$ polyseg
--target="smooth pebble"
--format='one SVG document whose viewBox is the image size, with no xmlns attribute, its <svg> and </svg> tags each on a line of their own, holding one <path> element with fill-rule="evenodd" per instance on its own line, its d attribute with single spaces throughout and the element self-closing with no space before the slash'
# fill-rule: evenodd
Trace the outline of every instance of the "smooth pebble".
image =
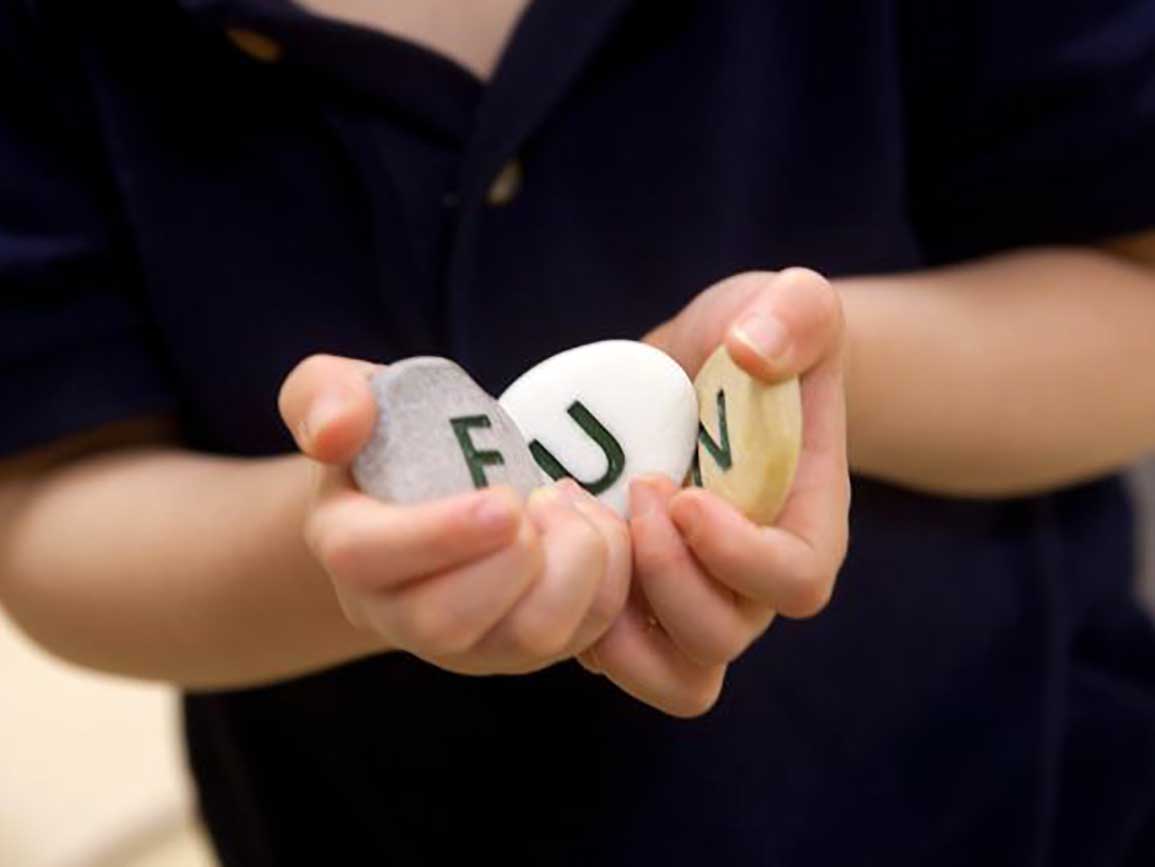
<svg viewBox="0 0 1155 867">
<path fill-rule="evenodd" d="M 698 428 L 698 409 L 693 385 L 678 363 L 659 349 L 633 340 L 607 340 L 566 350 L 531 368 L 508 387 L 498 399 L 522 432 L 538 465 L 550 479 L 570 476 L 622 516 L 628 516 L 628 485 L 631 477 L 661 472 L 681 484 L 693 460 Z"/>
<path fill-rule="evenodd" d="M 736 507 L 755 523 L 769 524 L 777 517 L 792 484 L 801 448 L 802 414 L 799 382 L 796 377 L 774 384 L 767 384 L 749 375 L 735 364 L 725 347 L 721 345 L 706 361 L 694 381 L 701 417 L 695 480 Z"/>
</svg>

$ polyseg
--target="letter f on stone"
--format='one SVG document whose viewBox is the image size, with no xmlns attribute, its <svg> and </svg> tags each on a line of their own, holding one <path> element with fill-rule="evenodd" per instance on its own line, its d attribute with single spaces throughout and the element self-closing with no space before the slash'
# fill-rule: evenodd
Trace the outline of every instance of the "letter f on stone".
<svg viewBox="0 0 1155 867">
<path fill-rule="evenodd" d="M 474 487 L 480 489 L 486 487 L 488 483 L 484 467 L 502 465 L 506 462 L 500 452 L 489 450 L 478 450 L 471 438 L 470 428 L 491 428 L 492 422 L 485 414 L 453 418 L 449 420 L 470 472 Z"/>
</svg>

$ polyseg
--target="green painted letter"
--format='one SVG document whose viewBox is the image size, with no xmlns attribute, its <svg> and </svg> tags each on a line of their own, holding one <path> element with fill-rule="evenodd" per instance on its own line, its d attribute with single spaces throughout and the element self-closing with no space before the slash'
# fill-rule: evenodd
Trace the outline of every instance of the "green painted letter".
<svg viewBox="0 0 1155 867">
<path fill-rule="evenodd" d="M 594 440 L 602 450 L 607 460 L 607 469 L 601 477 L 591 482 L 574 479 L 590 493 L 596 496 L 611 487 L 625 469 L 625 455 L 619 443 L 613 436 L 592 414 L 580 401 L 574 401 L 566 411 L 590 438 Z M 573 474 L 564 467 L 547 448 L 535 439 L 529 445 L 531 453 L 541 469 L 555 481 L 564 477 L 574 478 Z"/>
<path fill-rule="evenodd" d="M 487 479 L 483 467 L 505 464 L 501 453 L 494 451 L 479 451 L 471 440 L 469 428 L 491 428 L 491 420 L 485 415 L 472 416 L 453 418 L 449 420 L 468 466 L 474 486 L 479 489 L 487 486 Z"/>
<path fill-rule="evenodd" d="M 715 442 L 703 424 L 699 424 L 699 441 L 720 468 L 724 471 L 728 471 L 732 465 L 732 455 L 728 433 L 726 412 L 725 393 L 720 388 L 716 397 L 717 416 L 721 441 L 721 445 Z M 700 469 L 695 458 L 694 471 L 696 483 L 700 485 Z"/>
</svg>

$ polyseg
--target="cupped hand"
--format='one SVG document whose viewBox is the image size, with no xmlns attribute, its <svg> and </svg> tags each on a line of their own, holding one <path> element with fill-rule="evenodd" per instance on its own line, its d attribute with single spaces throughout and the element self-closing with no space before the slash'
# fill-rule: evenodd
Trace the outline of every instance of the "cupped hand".
<svg viewBox="0 0 1155 867">
<path fill-rule="evenodd" d="M 672 715 L 690 717 L 706 713 L 720 697 L 728 664 L 742 654 L 769 626 L 777 612 L 796 619 L 814 616 L 827 605 L 847 549 L 850 488 L 847 460 L 843 384 L 844 324 L 838 294 L 823 277 L 807 269 L 743 273 L 709 287 L 673 318 L 644 338 L 674 357 L 692 378 L 715 348 L 724 343 L 737 365 L 767 383 L 799 375 L 803 410 L 803 444 L 791 491 L 773 526 L 757 526 L 715 494 L 696 488 L 679 489 L 673 480 L 657 477 L 636 478 L 631 487 L 631 531 L 634 559 L 634 581 L 625 610 L 606 634 L 578 659 L 588 670 L 604 674 L 627 693 Z"/>
<path fill-rule="evenodd" d="M 336 598 L 351 625 L 376 632 L 391 648 L 403 650 L 437 666 L 463 674 L 524 673 L 540 669 L 580 653 L 602 636 L 623 609 L 629 587 L 631 556 L 629 532 L 623 521 L 569 480 L 536 490 L 526 501 L 510 488 L 498 486 L 413 505 L 383 503 L 357 490 L 348 466 L 372 433 L 376 409 L 367 381 L 376 367 L 368 362 L 317 354 L 301 362 L 283 382 L 278 406 L 301 451 L 316 463 L 316 484 L 303 531 L 310 551 L 329 576 Z"/>
</svg>

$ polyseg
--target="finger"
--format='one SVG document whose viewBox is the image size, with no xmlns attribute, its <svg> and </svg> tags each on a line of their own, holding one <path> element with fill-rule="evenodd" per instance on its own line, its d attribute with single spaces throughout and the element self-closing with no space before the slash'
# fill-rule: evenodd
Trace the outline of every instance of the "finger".
<svg viewBox="0 0 1155 867">
<path fill-rule="evenodd" d="M 837 568 L 833 554 L 777 526 L 756 526 L 724 500 L 705 490 L 689 489 L 675 495 L 670 504 L 670 514 L 690 549 L 710 574 L 742 595 L 791 617 L 799 618 L 812 616 L 824 608 L 830 597 Z"/>
<path fill-rule="evenodd" d="M 631 529 L 635 554 L 635 575 L 657 619 L 678 648 L 694 661 L 705 667 L 734 661 L 769 626 L 774 615 L 770 608 L 739 599 L 734 590 L 707 574 L 684 543 L 679 532 L 667 514 L 667 503 L 678 489 L 669 479 L 659 481 L 653 476 L 633 480 L 631 488 Z"/>
<path fill-rule="evenodd" d="M 418 577 L 449 569 L 498 550 L 513 541 L 525 514 L 519 495 L 507 486 L 498 486 L 413 505 L 386 504 L 347 487 L 329 495 L 313 510 L 305 529 L 306 544 L 321 563 L 340 583 L 364 590 L 381 590 Z"/>
<path fill-rule="evenodd" d="M 675 317 L 647 334 L 643 339 L 673 356 L 692 377 L 713 351 L 724 341 L 736 363 L 753 376 L 772 382 L 802 373 L 839 346 L 843 322 L 840 298 L 827 280 L 811 270 L 791 267 L 780 272 L 763 271 L 738 274 L 721 281 L 703 291 Z"/>
<path fill-rule="evenodd" d="M 535 663 L 542 660 L 560 658 L 590 609 L 606 566 L 607 551 L 600 532 L 573 507 L 567 496 L 554 485 L 535 489 L 527 505 L 530 516 L 541 534 L 544 559 L 542 573 L 529 591 L 508 615 L 478 647 L 478 653 L 516 661 Z"/>
<path fill-rule="evenodd" d="M 292 433 L 299 448 L 310 457 L 325 463 L 336 464 L 350 462 L 371 434 L 376 416 L 376 406 L 367 380 L 377 367 L 369 362 L 328 355 L 318 354 L 307 358 L 296 366 L 283 383 L 278 398 L 278 406 L 283 421 Z"/>
<path fill-rule="evenodd" d="M 726 346 L 735 362 L 753 376 L 768 381 L 775 381 L 802 374 L 830 355 L 840 352 L 843 322 L 840 298 L 827 280 L 815 272 L 804 268 L 789 268 L 767 279 L 762 288 L 751 296 L 725 334 Z"/>
<path fill-rule="evenodd" d="M 790 493 L 772 528 L 757 528 L 716 497 L 699 490 L 679 493 L 670 504 L 670 513 L 692 549 L 710 573 L 749 598 L 760 600 L 791 617 L 813 616 L 827 604 L 847 549 L 850 488 L 846 451 L 846 419 L 841 358 L 831 354 L 801 379 L 804 439 Z"/>
<path fill-rule="evenodd" d="M 787 499 L 775 522 L 776 526 L 805 540 L 811 547 L 827 552 L 840 564 L 845 554 L 848 537 L 848 515 L 851 493 L 847 453 L 846 415 L 842 365 L 837 358 L 827 358 L 801 380 L 801 393 L 804 436 L 794 479 Z"/>
<path fill-rule="evenodd" d="M 570 479 L 559 480 L 558 486 L 571 496 L 574 508 L 588 520 L 601 535 L 606 547 L 606 566 L 591 606 L 564 655 L 570 656 L 586 648 L 602 636 L 622 611 L 628 595 L 632 570 L 632 549 L 629 529 L 626 523 L 611 510 Z"/>
<path fill-rule="evenodd" d="M 468 565 L 417 580 L 377 595 L 363 606 L 370 625 L 384 636 L 423 659 L 434 662 L 467 653 L 479 643 L 525 594 L 542 570 L 543 553 L 539 535 L 531 520 L 521 522 L 517 537 L 512 543 L 492 554 Z"/>
<path fill-rule="evenodd" d="M 695 376 L 705 361 L 723 340 L 727 329 L 746 303 L 774 276 L 776 272 L 750 272 L 736 275 L 714 284 L 700 293 L 676 316 L 645 335 L 644 341 L 661 349 L 675 359 L 691 377 Z"/>
<path fill-rule="evenodd" d="M 701 666 L 683 654 L 660 628 L 651 627 L 649 613 L 639 592 L 632 592 L 624 611 L 594 648 L 594 665 L 612 682 L 629 695 L 674 716 L 688 718 L 706 714 L 716 703 L 723 687 L 726 665 Z"/>
<path fill-rule="evenodd" d="M 591 673 L 596 675 L 600 675 L 604 673 L 597 659 L 595 646 L 592 645 L 581 652 L 575 655 L 576 661 L 584 668 Z"/>
</svg>

